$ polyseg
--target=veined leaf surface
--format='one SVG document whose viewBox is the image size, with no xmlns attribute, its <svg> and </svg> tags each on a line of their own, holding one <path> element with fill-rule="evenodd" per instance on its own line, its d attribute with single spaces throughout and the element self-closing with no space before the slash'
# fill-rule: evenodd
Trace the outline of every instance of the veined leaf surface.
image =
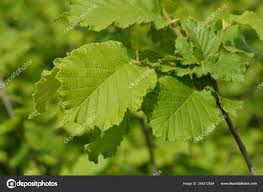
<svg viewBox="0 0 263 192">
<path fill-rule="evenodd" d="M 165 24 L 161 17 L 160 13 L 160 9 L 159 0 L 97 0 L 74 0 L 71 6 L 68 14 L 68 18 L 71 24 L 79 24 L 86 27 L 89 26 L 93 30 L 98 31 L 102 30 L 106 28 L 113 23 L 118 27 L 125 28 L 133 24 L 138 23 L 155 22 L 156 28 L 162 28 Z"/>
<path fill-rule="evenodd" d="M 33 95 L 34 105 L 34 109 L 32 113 L 31 113 L 29 117 L 30 119 L 33 118 L 38 115 L 45 112 L 46 110 L 46 106 L 49 101 L 57 95 L 57 90 L 59 89 L 60 85 L 59 81 L 55 78 L 56 75 L 58 71 L 58 69 L 54 67 L 52 71 L 43 71 L 41 75 L 41 79 L 36 84 L 36 89 Z"/>
<path fill-rule="evenodd" d="M 66 112 L 66 122 L 86 124 L 91 127 L 97 126 L 103 130 L 107 130 L 114 125 L 118 125 L 122 120 L 125 113 L 128 109 L 132 111 L 137 111 L 140 107 L 144 97 L 149 89 L 154 89 L 157 79 L 155 72 L 152 70 L 129 63 L 127 51 L 119 42 L 109 41 L 111 42 L 97 43 L 93 43 L 85 45 L 71 52 L 66 58 L 60 59 L 59 70 L 57 77 L 61 83 L 61 88 L 59 89 L 59 93 L 62 97 L 62 103 Z"/>
<path fill-rule="evenodd" d="M 206 59 L 203 64 L 203 70 L 205 73 L 208 72 L 217 80 L 232 81 L 240 82 L 244 80 L 245 76 L 246 67 L 246 63 L 244 61 L 243 62 L 241 57 L 236 54 L 232 53 L 221 53 L 218 58 L 216 56 L 209 58 Z"/>
<path fill-rule="evenodd" d="M 204 58 L 215 54 L 218 50 L 220 43 L 220 39 L 219 35 L 215 34 L 215 33 L 211 28 L 207 26 L 203 26 L 201 27 L 197 25 L 197 23 L 192 20 L 187 20 L 189 21 L 182 25 L 184 27 L 183 28 L 187 34 L 187 36 L 191 38 L 196 47 L 200 49 L 202 52 Z"/>
<path fill-rule="evenodd" d="M 150 123 L 153 129 L 153 134 L 157 137 L 170 141 L 185 140 L 200 140 L 210 132 L 214 129 L 214 124 L 219 117 L 219 109 L 217 108 L 215 99 L 208 90 L 199 91 L 195 90 L 190 86 L 172 77 L 167 76 L 160 79 L 160 91 L 157 104 L 153 112 L 152 118 Z"/>
</svg>

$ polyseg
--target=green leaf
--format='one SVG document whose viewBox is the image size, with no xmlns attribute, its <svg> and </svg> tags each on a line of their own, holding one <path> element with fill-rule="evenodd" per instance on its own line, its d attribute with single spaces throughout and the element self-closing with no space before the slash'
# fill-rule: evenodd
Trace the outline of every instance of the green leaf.
<svg viewBox="0 0 263 192">
<path fill-rule="evenodd" d="M 195 69 L 199 67 L 187 68 L 175 67 L 174 69 L 176 76 L 181 77 L 188 75 L 192 76 L 191 75 L 197 72 L 196 71 Z"/>
<path fill-rule="evenodd" d="M 230 19 L 240 24 L 247 25 L 248 25 L 256 31 L 261 41 L 263 41 L 263 19 L 261 18 L 255 13 L 251 11 L 246 11 L 241 15 L 231 15 Z"/>
<path fill-rule="evenodd" d="M 59 82 L 55 77 L 59 69 L 55 68 L 51 71 L 43 71 L 41 75 L 41 79 L 36 84 L 36 86 L 34 94 L 33 93 L 34 108 L 33 112 L 29 115 L 29 119 L 31 119 L 45 112 L 46 111 L 46 107 L 49 101 L 55 97 L 58 96 L 57 93 L 58 88 L 60 87 L 60 83 Z"/>
<path fill-rule="evenodd" d="M 231 53 L 224 53 L 217 56 L 219 57 L 215 56 L 207 58 L 203 63 L 203 69 L 204 73 L 211 73 L 211 74 L 216 80 L 235 81 L 240 82 L 244 80 L 244 74 L 246 70 L 246 63 L 237 54 Z"/>
<path fill-rule="evenodd" d="M 79 23 L 80 25 L 85 27 L 89 26 L 91 30 L 100 31 L 104 29 L 113 24 L 118 27 L 125 28 L 131 25 L 136 23 L 141 24 L 139 23 L 155 22 L 155 26 L 159 29 L 164 27 L 166 24 L 162 19 L 160 13 L 160 9 L 159 0 L 143 0 L 145 1 L 137 0 L 87 0 L 74 0 L 70 7 L 70 10 L 68 14 L 68 18 L 71 24 L 71 27 L 73 27 Z"/>
<path fill-rule="evenodd" d="M 243 109 L 244 103 L 244 102 L 239 100 L 235 100 L 229 99 L 225 97 L 219 96 L 220 102 L 224 110 L 228 113 L 230 113 L 230 114 L 235 116 L 239 111 L 239 110 Z"/>
<path fill-rule="evenodd" d="M 160 71 L 165 73 L 169 73 L 174 71 L 176 67 L 168 65 L 161 65 L 159 69 Z"/>
<path fill-rule="evenodd" d="M 80 155 L 70 170 L 70 172 L 66 174 L 69 175 L 76 175 L 80 176 L 81 175 L 86 176 L 90 175 L 91 176 L 98 175 L 104 171 L 108 168 L 110 162 L 101 156 L 98 158 L 98 162 L 96 164 L 93 162 L 89 161 L 87 155 L 85 154 L 82 155 Z"/>
<path fill-rule="evenodd" d="M 176 53 L 179 53 L 183 58 L 182 62 L 181 63 L 186 65 L 189 64 L 193 64 L 197 63 L 197 62 L 194 56 L 194 51 L 192 46 L 188 40 L 188 38 L 186 37 L 181 36 L 176 39 Z"/>
<path fill-rule="evenodd" d="M 158 83 L 157 85 L 154 89 L 154 90 L 150 92 L 146 95 L 142 104 L 142 107 L 141 108 L 145 115 L 146 115 L 147 119 L 148 122 L 150 118 L 151 120 L 153 110 L 155 105 L 156 105 L 159 92 L 160 88 Z"/>
<path fill-rule="evenodd" d="M 160 84 L 160 91 L 157 104 L 153 112 L 152 118 L 150 123 L 153 129 L 153 134 L 157 137 L 170 141 L 185 140 L 200 140 L 210 132 L 214 129 L 210 127 L 216 122 L 219 117 L 220 112 L 216 105 L 215 99 L 208 90 L 199 91 L 195 90 L 190 86 L 184 82 L 178 80 L 169 76 L 165 76 L 159 80 Z"/>
<path fill-rule="evenodd" d="M 160 70 L 162 72 L 170 74 L 174 74 L 178 77 L 181 77 L 189 75 L 191 78 L 194 73 L 197 77 L 200 77 L 204 75 L 204 73 L 202 67 L 203 66 L 195 65 L 190 65 L 190 64 L 186 66 L 180 65 L 181 64 L 177 62 L 179 61 L 172 62 L 174 61 L 169 62 L 168 60 L 168 63 L 165 63 L 159 67 L 158 70 Z M 181 60 L 180 59 L 180 58 L 178 59 L 176 56 L 176 60 Z"/>
<path fill-rule="evenodd" d="M 231 52 L 239 52 L 247 54 L 248 56 L 252 56 L 254 55 L 252 50 L 248 45 L 245 39 L 245 37 L 241 30 L 239 25 L 235 25 L 228 27 L 224 33 L 223 41 L 223 45 L 225 49 Z"/>
<path fill-rule="evenodd" d="M 177 77 L 181 77 L 189 75 L 191 76 L 195 73 L 197 76 L 198 74 L 196 73 L 200 72 L 198 71 L 200 67 L 199 66 L 193 67 L 189 68 L 191 67 L 184 68 L 180 67 L 176 67 L 164 65 L 162 65 L 160 69 L 160 71 L 167 73 L 174 73 Z M 202 72 L 201 77 L 203 74 Z"/>
<path fill-rule="evenodd" d="M 126 117 L 122 123 L 118 126 L 114 126 L 105 132 L 105 133 L 92 143 L 85 145 L 85 150 L 88 153 L 90 161 L 92 161 L 96 163 L 98 163 L 98 158 L 101 153 L 105 158 L 107 158 L 113 156 L 116 152 L 118 147 L 123 139 L 123 138 L 127 133 L 129 125 L 128 124 L 128 118 Z"/>
<path fill-rule="evenodd" d="M 191 38 L 194 44 L 197 48 L 199 48 L 202 53 L 203 58 L 213 55 L 217 52 L 220 44 L 220 39 L 219 35 L 215 33 L 212 29 L 212 28 L 205 26 L 201 28 L 199 28 L 196 22 L 192 20 L 188 20 L 187 22 L 182 25 L 182 26 L 185 31 L 187 35 L 187 36 Z"/>
<path fill-rule="evenodd" d="M 147 91 L 154 88 L 157 80 L 156 73 L 152 70 L 129 63 L 129 59 L 126 50 L 121 43 L 112 41 L 101 43 L 93 43 L 85 45 L 71 52 L 66 58 L 60 59 L 59 70 L 57 77 L 61 83 L 61 87 L 58 91 L 62 98 L 62 104 L 66 112 L 66 123 L 76 123 L 85 124 L 92 128 L 92 127 L 96 126 L 103 130 L 107 130 L 114 125 L 118 125 L 122 120 L 126 111 L 129 109 L 131 111 L 137 111 L 140 107 L 144 97 L 147 93 Z"/>
</svg>

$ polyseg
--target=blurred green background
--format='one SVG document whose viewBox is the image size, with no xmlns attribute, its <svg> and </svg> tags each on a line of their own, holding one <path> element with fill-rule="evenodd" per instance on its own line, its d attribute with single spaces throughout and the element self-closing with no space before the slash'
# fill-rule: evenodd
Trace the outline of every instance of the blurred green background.
<svg viewBox="0 0 263 192">
<path fill-rule="evenodd" d="M 151 175 L 148 153 L 140 127 L 135 123 L 128 135 L 118 148 L 116 155 L 112 158 L 104 159 L 100 156 L 98 165 L 88 161 L 88 155 L 84 151 L 84 146 L 90 139 L 89 135 L 81 133 L 68 143 L 64 143 L 64 138 L 70 136 L 74 131 L 67 127 L 60 127 L 58 120 L 60 116 L 58 107 L 55 102 L 50 113 L 28 121 L 28 116 L 32 110 L 32 95 L 35 84 L 40 78 L 43 69 L 52 69 L 54 59 L 58 57 L 64 57 L 66 53 L 88 42 L 103 41 L 111 39 L 119 40 L 128 45 L 134 42 L 127 41 L 131 35 L 146 50 L 149 43 L 147 38 L 143 39 L 140 33 L 144 33 L 146 29 L 132 26 L 124 30 L 110 28 L 101 32 L 93 32 L 77 26 L 68 32 L 63 32 L 67 24 L 63 18 L 63 13 L 68 10 L 68 0 L 0 0 L 0 76 L 6 79 L 27 61 L 33 61 L 24 71 L 7 85 L 5 89 L 1 89 L 1 97 L 8 97 L 13 106 L 14 118 L 10 118 L 2 101 L 0 103 L 0 175 Z M 172 143 L 162 142 L 155 139 L 155 154 L 158 168 L 160 175 L 245 175 L 249 174 L 245 162 L 240 153 L 238 148 L 225 123 L 224 121 L 201 143 L 190 143 L 182 142 Z M 235 125 L 238 129 L 258 174 L 263 174 L 263 88 L 259 89 L 257 85 L 263 81 L 262 53 L 263 49 L 263 43 L 259 42 L 254 31 L 246 30 L 246 39 L 249 45 L 258 51 L 259 55 L 250 67 L 246 77 L 246 81 L 237 84 L 220 82 L 221 91 L 224 95 L 244 100 L 244 107 L 238 111 L 236 116 L 232 117 Z M 162 4 L 169 13 L 183 20 L 192 17 L 203 22 L 208 16 L 224 4 L 224 1 L 208 0 L 162 0 Z M 231 13 L 240 14 L 246 10 L 253 10 L 263 17 L 263 0 L 234 0 L 229 2 L 228 7 L 221 16 Z M 157 38 L 168 38 L 160 32 L 156 33 Z M 167 46 L 175 44 L 166 39 Z"/>
</svg>

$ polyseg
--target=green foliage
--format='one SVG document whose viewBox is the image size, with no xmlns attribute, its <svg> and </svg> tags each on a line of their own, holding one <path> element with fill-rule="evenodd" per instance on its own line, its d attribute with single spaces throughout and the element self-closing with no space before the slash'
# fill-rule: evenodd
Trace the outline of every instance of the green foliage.
<svg viewBox="0 0 263 192">
<path fill-rule="evenodd" d="M 146 51 L 148 47 L 155 46 L 147 36 L 150 32 L 149 28 L 140 28 L 137 24 L 133 29 L 130 49 L 124 47 L 122 43 L 115 41 L 107 41 L 99 43 L 90 43 L 72 51 L 65 58 L 57 59 L 53 74 L 48 80 L 40 80 L 39 85 L 34 97 L 36 101 L 39 94 L 46 99 L 38 99 L 44 104 L 57 92 L 61 100 L 64 116 L 63 125 L 74 123 L 91 128 L 98 127 L 103 133 L 103 137 L 86 146 L 90 159 L 97 162 L 99 154 L 109 157 L 116 151 L 116 147 L 122 140 L 123 124 L 119 125 L 122 121 L 127 110 L 134 112 L 140 110 L 143 99 L 149 90 L 153 90 L 157 81 L 157 74 L 160 87 L 155 105 L 149 100 L 145 99 L 144 106 L 147 106 L 145 113 L 149 115 L 148 109 L 153 107 L 152 114 L 148 119 L 153 130 L 153 135 L 168 141 L 189 140 L 200 141 L 212 131 L 220 117 L 220 111 L 215 97 L 217 89 L 213 93 L 205 86 L 210 86 L 211 82 L 207 81 L 198 85 L 196 77 L 203 78 L 210 75 L 216 80 L 235 82 L 243 81 L 245 77 L 246 64 L 238 54 L 245 50 L 238 51 L 240 47 L 235 44 L 235 38 L 240 38 L 241 43 L 245 44 L 245 37 L 241 35 L 238 25 L 231 26 L 223 26 L 221 21 L 215 21 L 208 25 L 199 25 L 194 20 L 190 19 L 181 23 L 182 27 L 176 27 L 175 48 L 174 54 L 159 58 L 157 63 L 148 62 L 153 59 L 144 55 L 144 60 L 139 60 L 139 51 Z M 115 22 L 115 27 L 126 28 L 133 24 L 161 20 L 159 1 L 124 1 L 115 2 L 102 0 L 101 2 L 89 1 L 76 1 L 72 3 L 68 14 L 69 22 L 73 23 L 79 19 L 80 25 L 98 31 L 105 29 Z M 251 24 L 254 29 L 258 30 L 253 21 L 249 22 L 252 13 L 247 13 L 239 18 L 232 16 L 232 20 L 242 24 Z M 231 104 L 226 99 L 222 99 L 222 105 L 227 107 L 227 111 L 234 113 Z M 136 52 L 136 60 L 132 61 L 127 51 Z M 51 86 L 44 96 L 40 84 L 46 87 Z M 167 19 L 168 24 L 171 20 L 165 11 L 162 20 Z M 147 40 L 137 38 L 140 32 L 146 36 Z M 86 15 L 77 19 L 77 15 L 86 11 Z M 182 81 L 173 76 L 181 77 L 186 76 Z M 60 82 L 48 85 L 51 80 Z M 147 65 L 153 69 L 141 66 Z M 38 111 L 44 111 L 42 106 Z M 107 144 L 111 142 L 112 146 Z"/>
<path fill-rule="evenodd" d="M 263 23 L 263 19 L 260 17 L 255 13 L 251 11 L 247 11 L 240 15 L 233 15 L 230 17 L 233 21 L 244 25 L 248 25 L 254 29 L 257 32 L 260 39 L 261 40 L 263 41 L 263 29 L 262 27 Z"/>
<path fill-rule="evenodd" d="M 156 107 L 155 108 L 151 120 L 151 126 L 152 126 L 154 135 L 162 138 L 169 141 L 173 141 L 180 140 L 184 141 L 192 139 L 197 140 L 201 140 L 203 136 L 201 135 L 206 135 L 211 132 L 210 127 L 211 124 L 214 124 L 219 117 L 219 111 L 216 105 L 216 101 L 208 90 L 199 91 L 195 90 L 192 86 L 184 82 L 179 81 L 174 78 L 166 76 L 159 80 L 160 84 L 160 91 Z"/>
<path fill-rule="evenodd" d="M 91 143 L 86 145 L 85 148 L 88 153 L 89 157 L 90 160 L 96 162 L 94 163 L 98 163 L 98 158 L 99 154 L 102 154 L 104 157 L 105 158 L 113 156 L 116 153 L 117 147 L 121 142 L 123 139 L 123 138 L 127 133 L 129 125 L 129 122 L 127 118 L 118 126 L 114 126 L 105 132 L 103 136 L 101 137 L 97 137 L 96 140 Z"/>
<path fill-rule="evenodd" d="M 142 1 L 138 0 L 121 0 L 117 1 L 111 0 L 112 1 L 102 0 L 92 0 L 88 1 L 82 0 L 74 0 L 70 8 L 70 12 L 68 14 L 69 22 L 75 24 L 73 23 L 79 22 L 81 26 L 89 26 L 93 30 L 99 31 L 104 29 L 113 23 L 118 27 L 125 28 L 135 23 L 139 23 L 154 22 L 157 28 L 162 28 L 165 24 L 161 17 L 160 12 L 159 0 L 146 0 Z"/>
<path fill-rule="evenodd" d="M 60 84 L 58 80 L 54 77 L 57 75 L 58 70 L 59 69 L 55 68 L 51 71 L 43 71 L 41 79 L 37 84 L 36 82 L 36 89 L 34 94 L 33 95 L 34 102 L 35 104 L 34 108 L 35 108 L 31 115 L 29 117 L 30 119 L 46 111 L 47 105 L 51 99 L 57 96 L 58 96 L 56 92 L 60 86 Z"/>
<path fill-rule="evenodd" d="M 154 143 L 154 151 L 158 169 L 165 175 L 181 175 L 198 174 L 202 175 L 221 174 L 247 174 L 247 169 L 227 128 L 218 106 L 217 99 L 225 111 L 229 113 L 235 125 L 238 129 L 259 174 L 263 173 L 262 164 L 262 147 L 254 147 L 262 145 L 262 103 L 263 91 L 256 86 L 262 81 L 262 58 L 263 44 L 258 39 L 263 40 L 262 27 L 263 5 L 259 5 L 253 0 L 244 0 L 234 3 L 220 15 L 204 25 L 199 25 L 221 5 L 212 1 L 200 0 L 196 1 L 166 0 L 73 0 L 67 4 L 65 0 L 51 1 L 19 0 L 15 1 L 4 0 L 0 2 L 0 74 L 5 80 L 27 61 L 32 59 L 32 64 L 0 91 L 0 97 L 7 95 L 13 106 L 14 118 L 9 117 L 4 104 L 1 102 L 0 119 L 0 174 L 83 175 L 112 175 L 120 174 L 141 175 L 150 174 L 149 155 L 140 121 L 144 116 Z M 215 81 L 218 85 L 219 91 L 213 89 Z M 67 24 L 62 22 L 62 16 L 67 20 Z"/>
<path fill-rule="evenodd" d="M 192 64 L 196 64 L 198 62 L 194 54 L 194 50 L 187 37 L 179 36 L 176 40 L 175 46 L 176 44 L 176 50 L 178 53 L 178 54 L 182 56 L 182 63 L 183 65 Z"/>
<path fill-rule="evenodd" d="M 243 109 L 244 105 L 243 101 L 229 99 L 221 96 L 219 96 L 220 102 L 223 107 L 225 111 L 232 115 L 238 115 L 236 114 L 240 111 L 239 110 Z"/>
<path fill-rule="evenodd" d="M 202 26 L 200 29 L 199 27 L 196 22 L 195 22 L 192 20 L 188 20 L 187 22 L 183 24 L 183 28 L 185 31 L 188 37 L 191 38 L 192 42 L 194 43 L 195 47 L 199 49 L 198 51 L 201 52 L 201 59 L 206 58 L 209 56 L 214 55 L 217 51 L 219 47 L 220 43 L 220 36 L 213 31 L 212 27 L 208 26 Z"/>
<path fill-rule="evenodd" d="M 240 52 L 250 55 L 248 56 L 253 56 L 253 52 L 251 48 L 252 47 L 249 47 L 247 43 L 244 35 L 239 25 L 232 25 L 226 29 L 225 34 L 223 40 L 223 45 L 226 50 L 236 53 L 236 52 Z"/>
<path fill-rule="evenodd" d="M 216 56 L 210 57 L 206 60 L 204 61 L 203 66 L 203 71 L 206 73 L 211 73 L 211 74 L 214 78 L 218 80 L 233 81 L 242 81 L 244 80 L 244 76 L 246 69 L 246 64 L 242 59 L 241 57 L 233 53 L 223 53 L 221 54 Z"/>
<path fill-rule="evenodd" d="M 66 58 L 61 59 L 58 65 L 59 71 L 56 78 L 61 82 L 61 87 L 58 91 L 62 99 L 62 104 L 66 112 L 67 123 L 78 123 L 83 124 L 87 123 L 91 127 L 97 126 L 103 130 L 107 130 L 114 125 L 118 125 L 122 120 L 127 109 L 133 111 L 137 111 L 140 107 L 144 96 L 150 88 L 154 88 L 156 81 L 156 77 L 155 73 L 150 73 L 145 75 L 145 79 L 139 81 L 141 76 L 147 72 L 147 68 L 142 67 L 130 64 L 126 49 L 119 42 L 106 42 L 104 43 L 96 43 L 85 45 L 69 54 Z M 91 117 L 92 121 L 88 122 Z"/>
</svg>

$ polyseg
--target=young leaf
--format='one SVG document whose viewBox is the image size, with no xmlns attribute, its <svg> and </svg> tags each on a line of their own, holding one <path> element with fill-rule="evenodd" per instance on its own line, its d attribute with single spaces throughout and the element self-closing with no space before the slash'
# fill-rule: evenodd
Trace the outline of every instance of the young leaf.
<svg viewBox="0 0 263 192">
<path fill-rule="evenodd" d="M 57 96 L 57 91 L 60 86 L 60 84 L 58 80 L 55 77 L 59 69 L 55 68 L 51 71 L 43 71 L 41 75 L 41 79 L 36 84 L 36 88 L 34 94 L 33 93 L 34 108 L 33 112 L 30 114 L 29 119 L 31 119 L 38 115 L 45 112 L 46 110 L 46 106 L 49 101 L 56 96 Z"/>
<path fill-rule="evenodd" d="M 137 111 L 140 107 L 144 97 L 149 89 L 154 89 L 157 79 L 155 72 L 152 70 L 129 63 L 129 59 L 126 50 L 121 43 L 112 41 L 101 43 L 93 43 L 85 45 L 71 52 L 67 57 L 60 60 L 60 64 L 58 65 L 59 71 L 57 75 L 58 80 L 61 82 L 61 87 L 58 92 L 62 97 L 62 103 L 66 112 L 66 116 L 67 122 L 86 124 L 92 127 L 97 126 L 103 130 L 107 130 L 114 125 L 118 125 L 122 120 L 127 109 L 133 111 Z"/>
<path fill-rule="evenodd" d="M 195 46 L 201 50 L 203 57 L 204 58 L 215 54 L 218 50 L 220 43 L 220 38 L 218 34 L 214 34 L 216 33 L 209 27 L 203 26 L 205 27 L 199 28 L 197 25 L 193 20 L 188 20 L 187 22 L 182 25 L 182 26 L 185 31 L 187 35 L 187 36 L 191 38 Z"/>
<path fill-rule="evenodd" d="M 193 48 L 188 40 L 188 38 L 186 37 L 181 36 L 176 39 L 176 53 L 178 53 L 183 57 L 182 64 L 186 64 L 185 65 L 189 64 L 193 64 L 197 63 L 197 62 L 194 56 L 194 52 Z"/>
<path fill-rule="evenodd" d="M 162 67 L 161 65 L 160 71 L 167 73 L 174 73 L 177 77 L 181 77 L 189 75 L 190 76 L 192 76 L 194 74 L 198 76 L 199 77 L 203 76 L 204 74 L 202 70 L 201 70 L 202 68 L 198 66 L 195 66 L 191 68 L 190 67 L 184 68 L 180 67 L 176 67 L 164 65 Z M 202 74 L 199 74 L 200 73 Z"/>
<path fill-rule="evenodd" d="M 248 56 L 252 56 L 254 55 L 251 48 L 249 47 L 247 43 L 244 35 L 241 30 L 239 25 L 235 25 L 228 27 L 224 33 L 223 41 L 223 45 L 225 49 L 231 52 L 235 52 L 233 53 L 239 52 L 247 54 Z"/>
<path fill-rule="evenodd" d="M 181 81 L 169 76 L 166 76 L 160 79 L 160 91 L 158 99 L 157 104 L 153 112 L 152 118 L 150 123 L 153 129 L 153 134 L 157 137 L 170 141 L 185 140 L 192 140 L 190 139 L 198 140 L 202 139 L 206 135 L 213 130 L 213 125 L 219 117 L 220 112 L 216 105 L 215 99 L 208 90 L 198 91 L 195 90 L 190 86 Z"/>
<path fill-rule="evenodd" d="M 237 81 L 239 82 L 244 80 L 244 74 L 246 70 L 246 64 L 237 54 L 231 53 L 222 53 L 224 54 L 220 54 L 218 58 L 216 56 L 207 58 L 203 63 L 203 71 L 206 73 L 211 73 L 211 74 L 214 78 L 218 80 L 233 81 Z"/>
<path fill-rule="evenodd" d="M 80 23 L 80 25 L 85 27 L 89 26 L 91 30 L 100 31 L 106 28 L 113 23 L 118 27 L 125 28 L 133 24 L 138 23 L 155 22 L 155 26 L 158 28 L 161 28 L 165 26 L 165 24 L 161 17 L 160 13 L 160 9 L 159 0 L 143 0 L 145 1 L 137 0 L 88 0 L 74 0 L 70 8 L 68 15 L 69 22 L 76 25 L 76 24 Z"/>
</svg>

